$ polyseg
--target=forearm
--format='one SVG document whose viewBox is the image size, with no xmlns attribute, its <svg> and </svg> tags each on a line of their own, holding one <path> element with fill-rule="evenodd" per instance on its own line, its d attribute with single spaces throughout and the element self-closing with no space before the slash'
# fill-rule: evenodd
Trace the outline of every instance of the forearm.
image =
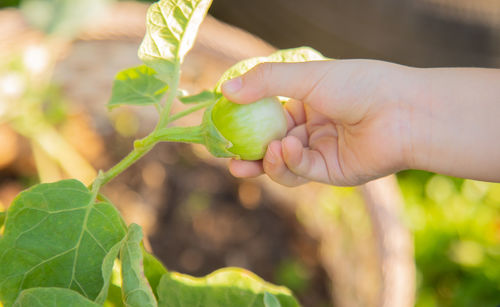
<svg viewBox="0 0 500 307">
<path fill-rule="evenodd" d="M 434 68 L 432 69 L 412 69 L 416 89 L 408 100 L 408 116 L 410 136 L 409 149 L 411 155 L 408 163 L 410 168 L 421 169 L 461 177 L 489 181 L 500 182 L 500 70 L 496 69 L 462 68 Z"/>
</svg>

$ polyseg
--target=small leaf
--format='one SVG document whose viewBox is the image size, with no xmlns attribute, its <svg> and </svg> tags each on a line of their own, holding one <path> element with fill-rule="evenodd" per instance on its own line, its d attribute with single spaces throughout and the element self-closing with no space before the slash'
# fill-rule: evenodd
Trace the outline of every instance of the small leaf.
<svg viewBox="0 0 500 307">
<path fill-rule="evenodd" d="M 272 294 L 268 292 L 265 292 L 264 295 L 264 303 L 265 307 L 281 307 L 281 305 L 278 299 Z"/>
<path fill-rule="evenodd" d="M 124 243 L 120 252 L 120 257 L 122 264 L 122 295 L 126 306 L 133 307 L 151 306 L 156 307 L 157 305 L 156 299 L 148 282 L 144 275 L 142 263 L 143 259 L 141 244 L 143 234 L 140 226 L 136 224 L 131 224 Z"/>
<path fill-rule="evenodd" d="M 145 65 L 141 65 L 136 67 L 125 69 L 118 73 L 115 78 L 112 89 L 112 95 L 110 100 L 108 103 L 108 107 L 113 107 L 126 104 L 129 105 L 148 105 L 155 104 L 160 102 L 168 87 L 164 82 L 155 77 L 156 73 L 153 69 Z"/>
<path fill-rule="evenodd" d="M 211 0 L 194 0 L 188 1 L 166 0 L 162 0 L 152 4 L 148 10 L 147 16 L 146 33 L 138 52 L 138 56 L 144 63 L 158 72 L 160 79 L 170 84 L 172 80 L 178 76 L 180 67 L 187 52 L 192 48 L 200 25 L 204 18 L 211 3 Z"/>
<path fill-rule="evenodd" d="M 216 92 L 221 92 L 220 88 L 223 82 L 241 75 L 248 71 L 258 64 L 266 62 L 299 62 L 321 60 L 326 60 L 327 58 L 317 51 L 309 47 L 301 47 L 289 49 L 279 50 L 266 57 L 257 57 L 244 60 L 239 62 L 228 69 L 221 77 L 217 83 L 215 89 Z"/>
<path fill-rule="evenodd" d="M 179 97 L 179 101 L 184 104 L 188 104 L 201 103 L 213 100 L 216 100 L 218 97 L 214 92 L 210 91 L 203 91 L 199 93 L 194 95 Z"/>
<path fill-rule="evenodd" d="M 166 307 L 181 307 L 200 306 L 209 307 L 242 306 L 265 307 L 264 300 L 264 294 L 268 292 L 274 295 L 282 307 L 294 307 L 299 305 L 288 289 L 280 286 L 276 286 L 266 282 L 254 274 L 246 270 L 238 268 L 225 268 L 216 271 L 202 278 L 193 277 L 178 273 L 168 273 L 163 276 L 158 287 L 159 298 L 159 306 Z"/>
<path fill-rule="evenodd" d="M 48 287 L 49 288 L 33 288 L 22 291 L 13 306 L 16 307 L 52 307 L 67 306 L 90 307 L 96 307 L 101 306 L 86 298 L 77 292 L 69 289 Z"/>
<path fill-rule="evenodd" d="M 0 299 L 7 307 L 11 305 L 22 290 L 37 287 L 56 287 L 73 289 L 91 300 L 96 298 L 104 285 L 102 270 L 103 261 L 114 245 L 121 241 L 126 232 L 124 223 L 115 207 L 108 202 L 96 202 L 91 192 L 78 180 L 64 180 L 59 182 L 37 185 L 19 194 L 8 210 L 3 237 L 0 241 L 0 263 L 9 265 L 0 265 Z"/>
<path fill-rule="evenodd" d="M 144 273 L 151 287 L 156 298 L 158 298 L 157 288 L 160 282 L 161 278 L 167 271 L 161 262 L 154 256 L 148 252 L 142 246 L 143 257 Z"/>
</svg>

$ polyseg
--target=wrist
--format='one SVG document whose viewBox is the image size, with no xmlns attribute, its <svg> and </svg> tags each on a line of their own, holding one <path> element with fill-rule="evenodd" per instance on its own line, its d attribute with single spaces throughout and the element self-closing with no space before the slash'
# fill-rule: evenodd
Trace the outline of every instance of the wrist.
<svg viewBox="0 0 500 307">
<path fill-rule="evenodd" d="M 432 116 L 432 100 L 421 69 L 412 67 L 401 66 L 400 85 L 397 89 L 395 99 L 398 112 L 403 162 L 403 169 L 428 169 L 430 158 L 432 137 L 431 132 L 432 125 L 431 120 Z"/>
</svg>

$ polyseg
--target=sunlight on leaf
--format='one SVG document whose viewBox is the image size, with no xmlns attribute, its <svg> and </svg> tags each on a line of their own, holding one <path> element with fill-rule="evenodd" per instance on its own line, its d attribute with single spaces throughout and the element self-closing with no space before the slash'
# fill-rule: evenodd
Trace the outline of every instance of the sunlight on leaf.
<svg viewBox="0 0 500 307">
<path fill-rule="evenodd" d="M 150 6 L 147 15 L 146 34 L 138 52 L 139 58 L 146 64 L 158 72 L 160 79 L 171 85 L 172 78 L 177 77 L 182 62 L 187 52 L 192 48 L 200 25 L 204 18 L 211 3 L 211 0 L 178 1 L 173 0 L 162 0 Z"/>
<path fill-rule="evenodd" d="M 200 306 L 209 307 L 232 306 L 242 306 L 265 307 L 264 300 L 264 293 L 268 292 L 276 298 L 282 307 L 299 306 L 299 304 L 288 289 L 280 286 L 276 286 L 266 282 L 254 274 L 246 270 L 239 268 L 225 268 L 216 271 L 202 278 L 193 277 L 178 273 L 167 273 L 162 278 L 158 290 L 160 299 L 159 306 L 173 306 L 177 307 Z"/>
<path fill-rule="evenodd" d="M 112 89 L 112 95 L 110 100 L 108 103 L 108 107 L 113 107 L 126 104 L 129 105 L 148 105 L 155 104 L 160 102 L 168 87 L 164 82 L 155 77 L 156 73 L 153 69 L 145 65 L 141 65 L 136 67 L 125 69 L 118 73 L 115 78 Z"/>
<path fill-rule="evenodd" d="M 221 77 L 217 83 L 215 89 L 216 92 L 220 92 L 220 88 L 223 82 L 243 74 L 251 69 L 258 64 L 266 62 L 298 62 L 322 60 L 327 60 L 327 58 L 317 51 L 309 47 L 297 47 L 299 48 L 286 49 L 280 50 L 266 57 L 257 57 L 244 60 L 239 62 L 228 69 Z"/>
</svg>

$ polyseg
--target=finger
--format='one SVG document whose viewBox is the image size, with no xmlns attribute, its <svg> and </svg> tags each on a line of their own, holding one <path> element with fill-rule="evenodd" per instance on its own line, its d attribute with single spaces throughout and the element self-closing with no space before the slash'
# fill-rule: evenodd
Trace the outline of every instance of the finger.
<svg viewBox="0 0 500 307">
<path fill-rule="evenodd" d="M 289 136 L 282 140 L 283 148 L 283 155 L 284 161 L 289 169 L 298 176 L 314 181 L 332 184 L 328 171 L 328 166 L 322 154 L 318 151 L 305 148 L 297 138 L 292 136 Z"/>
<path fill-rule="evenodd" d="M 256 66 L 243 75 L 227 81 L 222 84 L 222 91 L 225 96 L 232 101 L 239 103 L 251 103 L 265 97 L 278 96 L 283 96 L 293 98 L 302 101 L 314 92 L 317 86 L 328 72 L 330 65 L 324 65 L 332 61 L 310 61 L 312 62 L 290 63 L 262 63 Z"/>
<path fill-rule="evenodd" d="M 304 106 L 304 104 L 300 101 L 293 99 L 291 99 L 285 103 L 284 107 L 287 112 L 292 120 L 293 120 L 294 126 L 297 126 L 305 123 L 307 118 L 306 117 L 306 112 Z"/>
<path fill-rule="evenodd" d="M 303 124 L 292 128 L 289 132 L 288 130 L 287 136 L 293 136 L 297 138 L 302 144 L 305 147 L 307 147 L 309 143 L 309 136 L 307 128 L 305 124 Z"/>
<path fill-rule="evenodd" d="M 262 161 L 245 161 L 241 160 L 231 159 L 229 162 L 229 169 L 232 175 L 236 177 L 241 178 L 255 177 L 263 174 Z"/>
<path fill-rule="evenodd" d="M 265 156 L 263 160 L 263 167 L 265 172 L 270 178 L 276 182 L 286 186 L 297 186 L 305 183 L 309 181 L 293 173 L 289 170 L 284 162 L 281 148 L 282 146 L 280 141 L 274 141 L 269 145 Z"/>
</svg>

